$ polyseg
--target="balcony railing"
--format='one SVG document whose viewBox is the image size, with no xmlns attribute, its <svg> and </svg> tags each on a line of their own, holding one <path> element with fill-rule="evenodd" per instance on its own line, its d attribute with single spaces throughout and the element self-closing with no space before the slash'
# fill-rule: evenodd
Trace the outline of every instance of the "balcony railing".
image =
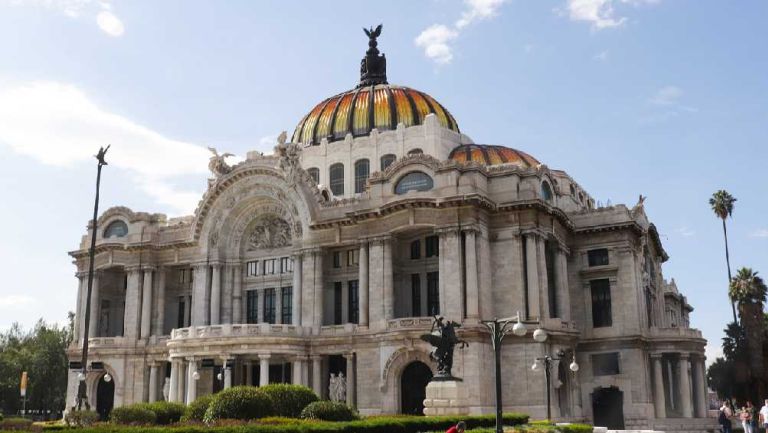
<svg viewBox="0 0 768 433">
<path fill-rule="evenodd" d="M 700 330 L 691 328 L 667 327 L 663 328 L 655 327 L 650 327 L 650 333 L 652 337 L 667 338 L 692 338 L 699 339 L 703 338 Z"/>
<path fill-rule="evenodd" d="M 171 341 L 186 339 L 211 338 L 249 336 L 298 336 L 303 335 L 303 328 L 292 325 L 260 323 L 261 324 L 232 324 L 201 326 L 195 326 L 184 328 L 174 329 L 171 334 Z"/>
</svg>

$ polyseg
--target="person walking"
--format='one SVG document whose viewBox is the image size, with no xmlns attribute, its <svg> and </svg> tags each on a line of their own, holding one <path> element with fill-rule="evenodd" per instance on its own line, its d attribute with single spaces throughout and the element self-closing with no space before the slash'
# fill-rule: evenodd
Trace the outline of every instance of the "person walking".
<svg viewBox="0 0 768 433">
<path fill-rule="evenodd" d="M 752 404 L 748 400 L 746 406 L 742 407 L 739 413 L 739 418 L 741 422 L 744 433 L 753 433 L 752 426 L 752 421 L 751 410 Z"/>
<path fill-rule="evenodd" d="M 760 424 L 764 429 L 768 429 L 768 400 L 767 398 L 764 402 L 764 406 L 760 409 L 759 414 L 759 420 Z"/>
<path fill-rule="evenodd" d="M 751 431 L 753 433 L 758 433 L 758 411 L 751 401 L 747 401 L 747 405 L 746 409 L 749 414 L 749 420 Z"/>
<path fill-rule="evenodd" d="M 718 421 L 721 426 L 723 433 L 732 433 L 732 424 L 731 419 L 733 416 L 733 411 L 729 401 L 725 401 L 719 410 Z"/>
</svg>

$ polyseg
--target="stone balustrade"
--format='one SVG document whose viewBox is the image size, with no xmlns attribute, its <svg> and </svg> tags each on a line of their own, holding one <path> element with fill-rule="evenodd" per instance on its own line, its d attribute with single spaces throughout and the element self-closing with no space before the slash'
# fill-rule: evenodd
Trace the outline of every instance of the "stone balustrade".
<svg viewBox="0 0 768 433">
<path fill-rule="evenodd" d="M 431 328 L 432 324 L 434 320 L 432 317 L 412 317 L 408 318 L 401 318 L 389 320 L 387 323 L 387 330 L 398 329 L 416 329 Z"/>
<path fill-rule="evenodd" d="M 261 323 L 259 324 L 232 324 L 201 326 L 194 326 L 185 328 L 173 329 L 170 339 L 173 341 L 188 339 L 211 338 L 246 336 L 299 336 L 304 334 L 303 328 L 294 325 Z"/>
<path fill-rule="evenodd" d="M 650 329 L 650 333 L 652 337 L 664 338 L 686 338 L 699 339 L 703 338 L 700 330 L 696 329 L 689 328 L 671 327 L 667 328 L 651 327 Z"/>
</svg>

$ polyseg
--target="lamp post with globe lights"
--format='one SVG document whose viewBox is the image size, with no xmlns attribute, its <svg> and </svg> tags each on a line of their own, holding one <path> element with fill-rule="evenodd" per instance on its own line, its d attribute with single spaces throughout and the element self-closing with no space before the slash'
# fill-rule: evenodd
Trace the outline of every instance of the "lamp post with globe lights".
<svg viewBox="0 0 768 433">
<path fill-rule="evenodd" d="M 480 322 L 487 327 L 491 334 L 492 346 L 494 350 L 495 360 L 495 395 L 496 417 L 496 433 L 503 433 L 502 420 L 502 393 L 501 370 L 501 347 L 503 339 L 510 331 L 519 337 L 525 336 L 528 331 L 526 326 L 522 321 L 520 311 L 515 316 L 503 319 L 483 320 Z M 544 342 L 547 338 L 547 334 L 545 330 L 539 327 L 533 333 L 533 339 L 537 342 Z M 515 324 L 510 326 L 513 322 Z"/>
<path fill-rule="evenodd" d="M 563 360 L 565 359 L 566 354 L 563 350 L 559 350 L 554 356 L 550 355 L 546 355 L 535 359 L 532 368 L 533 371 L 537 371 L 541 370 L 543 364 L 546 380 L 547 404 L 547 420 L 551 420 L 551 367 L 553 362 Z M 575 359 L 575 353 L 572 356 L 572 361 L 568 368 L 575 373 L 580 369 Z"/>
</svg>

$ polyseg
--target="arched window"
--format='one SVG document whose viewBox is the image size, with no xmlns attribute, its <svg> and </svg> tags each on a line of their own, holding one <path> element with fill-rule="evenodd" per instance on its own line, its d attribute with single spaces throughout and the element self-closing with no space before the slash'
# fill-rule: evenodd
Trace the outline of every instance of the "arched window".
<svg viewBox="0 0 768 433">
<path fill-rule="evenodd" d="M 308 174 L 312 177 L 316 184 L 320 183 L 319 177 L 320 173 L 319 168 L 313 167 L 308 169 L 307 170 Z"/>
<path fill-rule="evenodd" d="M 550 202 L 552 201 L 553 195 L 552 189 L 548 182 L 547 181 L 543 181 L 541 185 L 541 193 L 542 197 L 545 201 Z"/>
<path fill-rule="evenodd" d="M 402 177 L 395 186 L 395 194 L 401 195 L 411 191 L 426 191 L 433 188 L 433 179 L 425 173 L 417 171 L 415 172 L 411 172 Z"/>
<path fill-rule="evenodd" d="M 356 161 L 354 166 L 355 170 L 355 193 L 360 193 L 364 192 L 366 184 L 369 177 L 370 168 L 370 164 L 368 159 L 361 159 Z"/>
<path fill-rule="evenodd" d="M 329 186 L 332 193 L 336 196 L 340 196 L 344 195 L 344 165 L 340 163 L 336 163 L 331 165 L 329 171 L 329 180 L 330 178 Z"/>
<path fill-rule="evenodd" d="M 423 154 L 423 153 L 422 149 L 418 148 L 416 148 L 409 151 L 408 150 L 408 155 L 418 155 Z"/>
<path fill-rule="evenodd" d="M 579 192 L 578 194 L 579 200 L 583 205 L 584 203 L 584 196 L 582 192 Z"/>
<path fill-rule="evenodd" d="M 395 162 L 396 158 L 397 157 L 393 154 L 386 154 L 380 158 L 380 163 L 381 171 L 383 171 L 393 163 Z"/>
<path fill-rule="evenodd" d="M 572 184 L 570 184 L 570 193 L 573 197 L 574 196 L 576 195 L 576 191 L 574 185 Z"/>
<path fill-rule="evenodd" d="M 124 221 L 120 220 L 116 220 L 109 224 L 105 230 L 103 236 L 104 238 L 117 237 L 123 237 L 127 235 L 128 229 L 127 225 Z"/>
</svg>

